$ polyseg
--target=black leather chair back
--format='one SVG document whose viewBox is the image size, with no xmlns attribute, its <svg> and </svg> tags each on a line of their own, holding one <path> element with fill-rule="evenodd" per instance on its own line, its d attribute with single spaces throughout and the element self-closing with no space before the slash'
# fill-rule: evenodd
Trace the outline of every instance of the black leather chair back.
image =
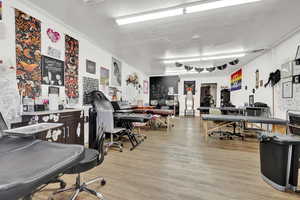
<svg viewBox="0 0 300 200">
<path fill-rule="evenodd" d="M 0 138 L 3 133 L 4 135 L 4 132 L 3 131 L 8 129 L 7 125 L 5 121 L 1 112 L 0 113 Z"/>
<path fill-rule="evenodd" d="M 98 91 L 92 91 L 86 95 L 86 99 L 88 103 L 93 105 L 93 109 L 92 107 L 89 112 L 90 116 L 90 138 L 91 143 L 90 144 L 90 148 L 92 148 L 97 149 L 99 153 L 98 164 L 100 164 L 103 162 L 105 153 L 104 144 L 105 137 L 104 130 L 104 125 L 100 125 L 97 129 L 97 115 L 98 117 L 97 108 L 95 107 L 99 107 L 99 106 L 105 110 L 109 110 L 110 108 L 113 110 L 111 103 L 103 93 L 104 92 Z"/>
</svg>

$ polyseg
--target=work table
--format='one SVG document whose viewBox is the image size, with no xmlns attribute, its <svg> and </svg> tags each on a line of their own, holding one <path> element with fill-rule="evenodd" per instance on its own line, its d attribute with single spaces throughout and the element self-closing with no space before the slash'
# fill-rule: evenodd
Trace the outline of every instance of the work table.
<svg viewBox="0 0 300 200">
<path fill-rule="evenodd" d="M 22 116 L 32 116 L 43 115 L 56 114 L 61 113 L 74 112 L 83 111 L 83 108 L 73 108 L 75 109 L 70 109 L 56 110 L 42 111 L 28 112 L 24 112 L 23 111 Z"/>
</svg>

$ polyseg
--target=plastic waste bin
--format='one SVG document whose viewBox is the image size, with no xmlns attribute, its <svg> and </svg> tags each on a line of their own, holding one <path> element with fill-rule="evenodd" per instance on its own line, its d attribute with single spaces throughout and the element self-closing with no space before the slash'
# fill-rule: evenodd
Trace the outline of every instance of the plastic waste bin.
<svg viewBox="0 0 300 200">
<path fill-rule="evenodd" d="M 288 190 L 297 191 L 298 179 L 299 160 L 300 154 L 300 137 L 296 136 L 284 135 L 265 133 L 259 137 L 260 141 L 260 157 L 261 175 L 263 180 L 275 188 L 281 191 L 286 191 Z"/>
</svg>

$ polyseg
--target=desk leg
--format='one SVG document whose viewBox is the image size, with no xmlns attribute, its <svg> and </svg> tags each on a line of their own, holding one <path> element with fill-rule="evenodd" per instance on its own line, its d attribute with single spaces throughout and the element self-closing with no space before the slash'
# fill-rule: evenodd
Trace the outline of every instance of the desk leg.
<svg viewBox="0 0 300 200">
<path fill-rule="evenodd" d="M 208 121 L 203 121 L 204 130 L 204 134 L 206 140 L 208 136 Z"/>
</svg>

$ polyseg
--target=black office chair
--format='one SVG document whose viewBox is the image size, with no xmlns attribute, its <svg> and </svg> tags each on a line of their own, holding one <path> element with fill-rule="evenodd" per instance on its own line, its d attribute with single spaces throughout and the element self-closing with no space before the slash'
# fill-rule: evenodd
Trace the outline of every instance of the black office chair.
<svg viewBox="0 0 300 200">
<path fill-rule="evenodd" d="M 70 191 L 75 191 L 73 195 L 70 199 L 71 200 L 75 200 L 78 196 L 80 192 L 86 192 L 90 194 L 95 196 L 100 199 L 103 200 L 105 199 L 101 193 L 95 191 L 88 188 L 88 185 L 97 182 L 102 186 L 106 185 L 106 181 L 102 177 L 98 177 L 90 181 L 83 183 L 81 183 L 81 178 L 80 174 L 84 172 L 88 171 L 98 166 L 103 163 L 105 154 L 105 148 L 104 143 L 105 137 L 104 124 L 100 124 L 97 129 L 96 138 L 93 145 L 91 146 L 95 149 L 87 148 L 86 147 L 85 152 L 83 160 L 82 160 L 75 166 L 67 170 L 64 174 L 77 174 L 76 181 L 75 185 L 73 187 L 60 190 L 57 191 L 52 194 L 55 195 L 63 192 Z M 94 101 L 96 101 L 96 100 L 92 98 L 91 100 L 93 107 L 92 109 L 99 111 L 100 107 L 96 108 L 97 106 Z M 102 114 L 98 112 L 97 113 L 98 117 Z M 53 199 L 53 197 L 50 197 L 49 200 Z M 96 98 L 100 98 L 102 97 L 98 97 Z"/>
</svg>

